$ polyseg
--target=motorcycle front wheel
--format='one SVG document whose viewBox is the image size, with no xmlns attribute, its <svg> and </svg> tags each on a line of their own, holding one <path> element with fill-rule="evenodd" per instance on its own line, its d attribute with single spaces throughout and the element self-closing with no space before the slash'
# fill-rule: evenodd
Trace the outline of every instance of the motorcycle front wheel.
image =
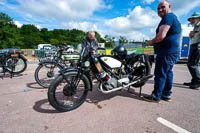
<svg viewBox="0 0 200 133">
<path fill-rule="evenodd" d="M 57 110 L 61 112 L 71 111 L 71 110 L 75 109 L 81 105 L 82 104 L 83 104 L 87 97 L 89 88 L 90 88 L 90 84 L 88 78 L 84 75 L 79 79 L 77 76 L 78 72 L 72 71 L 74 72 L 68 72 L 63 75 L 60 75 L 53 80 L 48 90 L 48 99 L 51 105 Z"/>
</svg>

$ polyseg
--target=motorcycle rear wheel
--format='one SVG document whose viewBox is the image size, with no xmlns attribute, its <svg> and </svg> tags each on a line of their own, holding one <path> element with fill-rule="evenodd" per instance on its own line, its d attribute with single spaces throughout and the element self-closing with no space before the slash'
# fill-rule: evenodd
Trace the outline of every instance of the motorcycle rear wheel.
<svg viewBox="0 0 200 133">
<path fill-rule="evenodd" d="M 78 72 L 68 72 L 63 75 L 60 75 L 53 80 L 48 90 L 48 99 L 51 105 L 57 110 L 61 112 L 71 111 L 72 110 L 77 108 L 82 104 L 83 104 L 87 97 L 89 88 L 90 88 L 90 84 L 88 79 L 84 74 L 78 83 L 77 87 L 76 88 L 74 83 L 78 80 L 76 79 L 77 73 Z"/>
<path fill-rule="evenodd" d="M 25 71 L 27 67 L 27 63 L 25 59 L 19 56 L 20 57 L 11 57 L 11 56 L 7 58 L 5 65 L 6 65 L 6 69 L 11 73 L 15 74 L 19 74 Z"/>
<path fill-rule="evenodd" d="M 144 62 L 137 61 L 133 63 L 132 66 L 135 71 L 133 75 L 133 80 L 139 79 L 143 77 L 151 74 L 151 66 L 148 60 L 145 64 Z M 131 85 L 134 87 L 140 87 L 144 85 L 146 85 L 144 84 L 148 81 L 146 79 L 146 81 L 138 83 Z"/>
</svg>

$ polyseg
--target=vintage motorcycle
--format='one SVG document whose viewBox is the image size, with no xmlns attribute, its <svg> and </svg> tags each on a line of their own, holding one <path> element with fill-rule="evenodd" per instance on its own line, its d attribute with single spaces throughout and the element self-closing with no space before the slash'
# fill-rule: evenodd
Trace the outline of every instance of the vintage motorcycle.
<svg viewBox="0 0 200 133">
<path fill-rule="evenodd" d="M 13 77 L 14 74 L 19 74 L 25 71 L 27 67 L 27 60 L 24 56 L 22 51 L 19 49 L 3 49 L 2 51 L 1 49 L 0 56 L 0 72 L 5 74 L 5 72 L 7 72 L 11 73 L 11 77 Z"/>
<path fill-rule="evenodd" d="M 65 57 L 69 55 L 69 53 L 63 53 L 66 51 L 71 47 L 65 44 L 57 50 L 49 59 L 43 59 L 43 60 L 39 62 L 38 66 L 35 71 L 34 76 L 37 83 L 41 86 L 45 88 L 48 88 L 51 82 L 56 76 L 57 75 L 59 70 L 63 69 L 63 68 L 71 66 L 76 65 L 76 61 L 75 59 L 66 61 Z M 78 57 L 80 56 L 78 55 L 77 55 Z"/>
<path fill-rule="evenodd" d="M 57 77 L 52 81 L 48 90 L 48 99 L 51 105 L 57 110 L 63 112 L 72 110 L 78 107 L 83 104 L 87 97 L 88 91 L 92 91 L 93 87 L 93 77 L 98 81 L 98 90 L 103 93 L 107 94 L 108 93 L 114 92 L 131 86 L 135 87 L 139 87 L 144 85 L 148 79 L 152 77 L 151 72 L 151 66 L 147 55 L 143 54 L 137 54 L 133 53 L 128 56 L 127 51 L 121 44 L 112 50 L 112 55 L 97 54 L 93 54 L 90 48 L 86 47 L 83 48 L 80 54 L 80 59 L 76 67 L 66 68 L 62 69 Z"/>
</svg>

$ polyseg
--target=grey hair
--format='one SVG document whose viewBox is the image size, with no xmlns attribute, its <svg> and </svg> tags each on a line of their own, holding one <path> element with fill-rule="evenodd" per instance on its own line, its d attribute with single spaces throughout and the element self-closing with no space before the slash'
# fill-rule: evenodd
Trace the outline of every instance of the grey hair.
<svg viewBox="0 0 200 133">
<path fill-rule="evenodd" d="M 88 35 L 90 34 L 94 34 L 95 36 L 95 32 L 94 31 L 90 31 L 89 30 Z"/>
</svg>

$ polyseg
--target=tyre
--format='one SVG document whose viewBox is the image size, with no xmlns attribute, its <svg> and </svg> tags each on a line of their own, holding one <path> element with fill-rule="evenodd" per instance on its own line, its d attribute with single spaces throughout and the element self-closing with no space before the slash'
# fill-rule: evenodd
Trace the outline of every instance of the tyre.
<svg viewBox="0 0 200 133">
<path fill-rule="evenodd" d="M 82 104 L 83 104 L 86 99 L 88 94 L 88 90 L 90 89 L 90 84 L 88 79 L 84 74 L 80 80 L 80 82 L 78 82 L 77 87 L 75 87 L 76 85 L 75 84 L 77 80 L 75 77 L 77 76 L 77 72 L 73 71 L 74 72 L 68 72 L 64 74 L 66 75 L 60 75 L 53 80 L 48 90 L 48 99 L 51 105 L 57 110 L 61 112 L 71 111 L 71 110 L 75 109 L 81 105 Z"/>
<path fill-rule="evenodd" d="M 135 80 L 139 79 L 143 77 L 151 74 L 151 66 L 148 60 L 146 63 L 138 61 L 137 61 L 133 63 L 132 66 L 134 71 L 132 75 L 133 76 L 133 80 Z M 137 83 L 132 85 L 134 87 L 140 87 L 144 85 L 147 81 L 146 79 L 146 81 Z"/>
<path fill-rule="evenodd" d="M 10 72 L 14 74 L 19 74 L 25 71 L 27 67 L 27 61 L 23 58 L 19 56 L 20 57 L 8 57 L 5 64 L 6 64 L 6 69 Z"/>
<path fill-rule="evenodd" d="M 54 62 L 45 62 L 40 64 L 39 64 L 35 71 L 35 72 L 34 76 L 37 83 L 41 86 L 45 88 L 48 88 L 49 87 L 52 80 L 57 76 L 58 76 L 59 72 L 59 70 L 63 69 L 62 68 L 61 66 Z"/>
</svg>

